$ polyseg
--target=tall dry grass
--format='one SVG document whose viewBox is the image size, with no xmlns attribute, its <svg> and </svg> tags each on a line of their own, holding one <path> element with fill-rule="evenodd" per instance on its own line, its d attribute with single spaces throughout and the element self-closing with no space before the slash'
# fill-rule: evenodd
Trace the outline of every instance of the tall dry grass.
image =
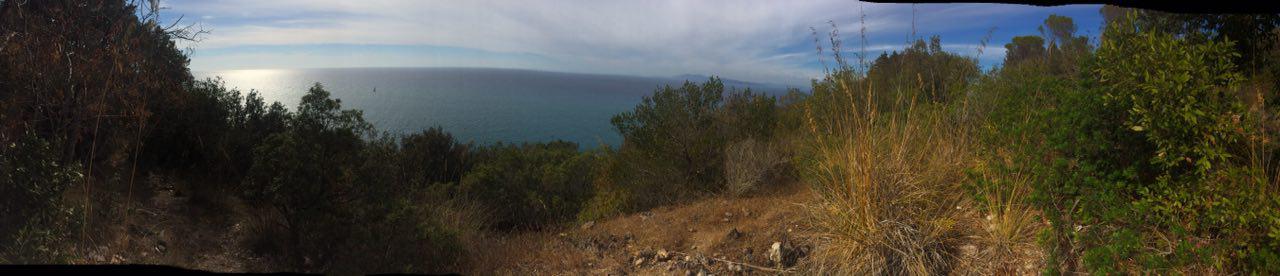
<svg viewBox="0 0 1280 276">
<path fill-rule="evenodd" d="M 754 139 L 749 139 L 732 143 L 726 147 L 724 165 L 725 172 L 726 188 L 729 193 L 736 196 L 740 196 L 760 189 L 762 185 L 766 185 L 778 175 L 782 173 L 783 167 L 790 159 L 788 152 L 784 151 L 782 147 L 772 142 L 759 141 Z"/>
<path fill-rule="evenodd" d="M 999 274 L 1006 275 L 1035 273 L 1045 266 L 1045 253 L 1037 242 L 1037 235 L 1047 227 L 1039 218 L 1040 212 L 1028 201 L 1032 188 L 1031 184 L 1032 176 L 1024 172 L 1002 172 L 991 170 L 983 164 L 979 164 L 975 170 L 990 185 L 977 185 L 975 192 L 986 200 L 974 201 L 973 214 L 983 216 L 978 222 L 979 227 L 972 242 L 974 251 L 961 265 L 962 270 L 985 274 Z"/>
<path fill-rule="evenodd" d="M 856 77 L 837 77 L 828 80 L 833 82 L 830 100 L 813 102 L 806 108 L 812 158 L 807 167 L 807 177 L 819 197 L 810 209 L 813 224 L 818 231 L 820 243 L 809 268 L 816 272 L 848 275 L 889 274 L 933 275 L 951 273 L 962 260 L 961 247 L 969 243 L 973 232 L 972 221 L 963 207 L 966 197 L 960 185 L 965 179 L 964 170 L 973 163 L 970 133 L 955 124 L 944 108 L 917 108 L 915 99 L 899 99 L 900 108 L 882 113 L 872 102 L 871 85 Z M 820 114 L 815 110 L 840 111 Z"/>
</svg>

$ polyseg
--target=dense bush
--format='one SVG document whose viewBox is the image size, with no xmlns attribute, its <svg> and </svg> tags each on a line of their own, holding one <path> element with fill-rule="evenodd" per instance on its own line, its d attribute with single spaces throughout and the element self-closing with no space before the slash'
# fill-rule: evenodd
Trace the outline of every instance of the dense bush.
<svg viewBox="0 0 1280 276">
<path fill-rule="evenodd" d="M 612 122 L 624 139 L 622 151 L 635 150 L 645 161 L 642 166 L 656 166 L 658 170 L 675 173 L 675 184 L 688 190 L 703 191 L 714 191 L 720 183 L 720 155 L 726 140 L 721 136 L 717 116 L 723 100 L 724 86 L 718 78 L 713 78 L 700 85 L 688 81 L 678 88 L 667 86 L 655 91 L 653 95 L 644 97 L 643 101 L 632 111 L 622 113 L 613 117 Z"/>
<path fill-rule="evenodd" d="M 1236 55 L 1232 50 L 1230 42 L 1209 42 L 1201 44 L 1192 44 L 1160 32 L 1134 32 L 1132 28 L 1112 26 L 1106 34 L 1108 38 L 1097 52 L 1098 63 L 1094 72 L 1102 88 L 1104 103 L 1110 108 L 1128 111 L 1122 124 L 1145 138 L 1157 150 L 1152 161 L 1160 170 L 1173 174 L 1192 172 L 1202 174 L 1227 161 L 1230 155 L 1226 150 L 1232 143 L 1238 142 L 1234 129 L 1243 110 L 1234 94 L 1241 77 L 1230 60 Z"/>
<path fill-rule="evenodd" d="M 399 138 L 375 133 L 358 110 L 343 110 L 340 100 L 330 98 L 327 90 L 317 83 L 304 96 L 295 113 L 288 115 L 285 131 L 272 134 L 256 147 L 252 164 L 242 188 L 246 200 L 265 211 L 263 225 L 257 226 L 258 235 L 283 234 L 278 242 L 269 237 L 257 238 L 268 245 L 255 245 L 265 254 L 279 256 L 294 269 L 339 273 L 440 272 L 455 268 L 464 251 L 461 238 L 465 232 L 481 232 L 486 225 L 469 221 L 485 221 L 479 211 L 460 208 L 468 203 L 450 199 L 448 187 L 456 183 L 469 165 L 467 148 L 438 128 Z"/>
<path fill-rule="evenodd" d="M 191 79 L 186 67 L 188 60 L 174 45 L 174 40 L 190 34 L 180 29 L 167 29 L 157 23 L 155 11 L 145 11 L 126 1 L 53 1 L 0 1 L 0 86 L 0 158 L 0 200 L 4 206 L 0 231 L 0 262 L 31 263 L 66 263 L 68 250 L 95 246 L 104 231 L 89 231 L 118 221 L 107 204 L 118 202 L 110 193 L 132 179 L 136 171 L 146 172 L 133 161 L 144 152 L 145 138 L 152 127 L 157 111 L 182 99 L 180 93 Z M 71 215 L 72 206 L 81 213 Z M 82 198 L 68 199 L 67 193 Z M 71 232 L 82 234 L 72 239 Z"/>
<path fill-rule="evenodd" d="M 722 191 L 726 188 L 725 152 L 730 144 L 737 141 L 752 140 L 769 143 L 781 136 L 779 131 L 794 131 L 796 126 L 781 124 L 782 113 L 776 96 L 755 93 L 750 90 L 726 92 L 720 79 L 713 77 L 701 84 L 686 82 L 680 87 L 666 86 L 656 90 L 631 111 L 614 116 L 611 122 L 624 138 L 623 145 L 617 150 L 606 153 L 601 165 L 603 173 L 595 181 L 599 193 L 578 218 L 588 219 L 650 207 Z M 803 97 L 793 90 L 790 98 L 793 102 Z M 794 114 L 790 118 L 798 119 Z"/>
<path fill-rule="evenodd" d="M 0 92 L 0 110 L 7 118 L 3 130 L 16 137 L 29 130 L 47 141 L 59 143 L 57 159 L 65 163 L 77 162 L 89 169 L 102 168 L 90 173 L 107 172 L 124 165 L 125 156 L 137 154 L 138 142 L 148 129 L 147 125 L 154 113 L 181 98 L 178 94 L 191 79 L 187 66 L 188 59 L 173 44 L 182 32 L 162 28 L 153 17 L 122 1 L 88 1 L 55 0 L 51 1 L 0 1 L 0 37 L 5 37 L 0 47 Z"/>
<path fill-rule="evenodd" d="M 68 164 L 58 160 L 58 151 L 47 142 L 29 133 L 0 146 L 0 194 L 3 198 L 0 202 L 0 252 L 0 263 L 64 263 L 69 256 L 70 235 L 77 221 L 76 208 L 63 202 L 62 192 L 84 180 L 79 167 L 76 163 Z"/>
<path fill-rule="evenodd" d="M 437 183 L 460 183 L 465 173 L 473 167 L 475 162 L 472 157 L 471 144 L 462 144 L 455 140 L 452 135 L 446 132 L 442 128 L 436 127 L 401 138 L 401 146 L 402 158 L 400 162 L 404 168 L 404 176 L 408 182 L 417 187 L 424 187 Z"/>
<path fill-rule="evenodd" d="M 779 126 L 779 106 L 777 98 L 769 95 L 754 93 L 749 89 L 742 92 L 732 91 L 728 94 L 720 110 L 719 119 L 723 134 L 720 134 L 728 141 L 739 141 L 748 139 L 771 140 Z"/>
<path fill-rule="evenodd" d="M 459 188 L 460 192 L 486 205 L 493 213 L 494 226 L 502 229 L 537 228 L 548 224 L 572 220 L 593 193 L 592 184 L 594 167 L 597 157 L 592 152 L 579 152 L 577 143 L 557 141 L 546 143 L 529 143 L 521 145 L 499 144 L 485 148 L 484 156 L 462 181 Z"/>
<path fill-rule="evenodd" d="M 157 114 L 154 128 L 147 140 L 150 151 L 146 158 L 156 167 L 188 172 L 202 172 L 207 174 L 198 177 L 218 177 L 224 182 L 238 182 L 252 164 L 253 150 L 259 143 L 271 135 L 285 130 L 291 114 L 283 105 L 277 102 L 268 105 L 258 92 L 252 91 L 242 97 L 240 91 L 226 87 L 222 79 L 208 79 L 194 82 L 185 89 L 184 100 L 166 108 Z"/>
<path fill-rule="evenodd" d="M 297 108 L 297 113 L 289 119 L 290 130 L 272 135 L 260 144 L 255 151 L 253 164 L 243 188 L 247 200 L 260 206 L 269 207 L 280 214 L 285 226 L 290 232 L 286 249 L 297 251 L 287 253 L 298 268 L 304 267 L 304 259 L 314 259 L 316 263 L 327 264 L 332 261 L 331 254 L 337 253 L 345 240 L 347 227 L 342 226 L 358 211 L 352 206 L 359 198 L 355 192 L 359 184 L 357 169 L 363 158 L 363 135 L 369 127 L 358 111 L 342 110 L 339 100 L 329 98 L 329 94 L 318 83 L 308 91 Z"/>
<path fill-rule="evenodd" d="M 1207 271 L 1223 269 L 1271 269 L 1275 268 L 1274 238 L 1265 235 L 1275 227 L 1276 200 L 1263 168 L 1252 168 L 1240 157 L 1247 154 L 1240 145 L 1250 129 L 1241 128 L 1240 121 L 1244 113 L 1240 99 L 1235 96 L 1237 84 L 1242 78 L 1232 63 L 1234 51 L 1229 42 L 1195 42 L 1155 30 L 1136 28 L 1129 21 L 1112 22 L 1080 88 L 1055 95 L 1061 108 L 1048 112 L 1049 124 L 1059 127 L 1047 130 L 1047 140 L 1061 155 L 1044 164 L 1035 197 L 1055 226 L 1047 244 L 1069 271 L 1076 257 L 1092 272 L 1148 271 Z"/>
<path fill-rule="evenodd" d="M 349 208 L 350 216 L 343 224 L 335 225 L 346 241 L 341 240 L 331 264 L 325 271 L 339 274 L 382 273 L 435 273 L 456 271 L 466 255 L 472 251 L 468 246 L 475 241 L 470 237 L 482 234 L 490 223 L 483 211 L 469 201 L 454 199 L 437 185 L 421 187 L 400 172 L 423 170 L 424 165 L 404 162 L 406 146 L 385 135 L 368 139 L 363 151 L 364 158 L 356 172 L 359 185 L 351 188 L 352 200 L 336 207 Z M 447 134 L 434 137 L 440 142 L 452 142 L 451 138 Z"/>
<path fill-rule="evenodd" d="M 922 101 L 947 102 L 959 96 L 964 89 L 982 73 L 975 60 L 949 52 L 943 51 L 939 36 L 935 36 L 927 43 L 923 40 L 917 40 L 909 47 L 900 52 L 885 53 L 874 60 L 866 72 L 866 82 L 849 83 L 845 85 L 864 85 L 871 84 L 868 89 L 873 95 L 877 109 L 889 111 L 894 107 L 906 106 L 898 100 L 917 98 Z M 911 93 L 900 97 L 898 93 Z"/>
<path fill-rule="evenodd" d="M 1044 39 L 1038 36 L 1015 36 L 1010 43 L 1005 44 L 1006 54 L 1004 59 L 1003 66 L 1008 67 L 1015 66 L 1025 62 L 1035 62 L 1044 59 L 1045 54 Z"/>
</svg>

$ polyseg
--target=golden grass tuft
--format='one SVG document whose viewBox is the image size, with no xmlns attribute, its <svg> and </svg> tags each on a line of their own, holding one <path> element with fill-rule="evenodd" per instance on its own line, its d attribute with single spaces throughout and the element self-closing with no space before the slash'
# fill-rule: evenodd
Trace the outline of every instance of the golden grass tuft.
<svg viewBox="0 0 1280 276">
<path fill-rule="evenodd" d="M 1043 268 L 1046 255 L 1036 241 L 1037 235 L 1047 227 L 1039 218 L 1039 211 L 1027 201 L 1031 190 L 1031 176 L 1023 173 L 1002 174 L 989 171 L 985 166 L 979 165 L 977 170 L 983 178 L 997 184 L 977 188 L 976 192 L 986 198 L 986 202 L 978 202 L 974 213 L 983 217 L 979 222 L 980 228 L 974 240 L 976 252 L 962 264 L 964 270 L 989 274 L 1018 275 L 1032 274 Z"/>
<path fill-rule="evenodd" d="M 813 224 L 820 234 L 819 245 L 809 268 L 817 272 L 853 275 L 880 274 L 934 275 L 951 273 L 963 257 L 960 248 L 970 242 L 973 222 L 961 206 L 967 201 L 960 185 L 965 179 L 964 171 L 973 161 L 968 130 L 956 126 L 944 108 L 916 108 L 914 99 L 896 110 L 880 113 L 876 106 L 864 104 L 871 101 L 870 88 L 854 84 L 860 80 L 835 78 L 830 100 L 809 103 L 831 105 L 820 109 L 843 111 L 826 113 L 829 118 L 812 118 L 817 112 L 806 110 L 811 134 L 812 158 L 806 174 L 819 199 L 809 208 Z"/>
</svg>

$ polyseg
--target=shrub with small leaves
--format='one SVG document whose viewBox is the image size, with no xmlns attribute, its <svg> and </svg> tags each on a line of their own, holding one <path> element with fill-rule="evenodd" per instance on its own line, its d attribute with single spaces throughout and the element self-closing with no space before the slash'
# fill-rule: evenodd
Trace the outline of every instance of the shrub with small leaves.
<svg viewBox="0 0 1280 276">
<path fill-rule="evenodd" d="M 50 143 L 29 133 L 0 147 L 0 215 L 0 263 L 64 263 L 68 253 L 65 249 L 72 229 L 77 221 L 76 209 L 62 201 L 62 192 L 83 179 L 78 165 L 61 163 Z"/>
</svg>

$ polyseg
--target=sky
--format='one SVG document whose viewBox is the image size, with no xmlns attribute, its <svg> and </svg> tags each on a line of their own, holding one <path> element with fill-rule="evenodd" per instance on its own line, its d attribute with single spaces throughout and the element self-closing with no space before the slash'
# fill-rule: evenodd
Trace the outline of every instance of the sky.
<svg viewBox="0 0 1280 276">
<path fill-rule="evenodd" d="M 862 53 L 875 57 L 884 51 L 901 50 L 914 37 L 940 36 L 944 50 L 976 58 L 984 67 L 997 66 L 1004 56 L 1003 45 L 1018 35 L 1039 35 L 1037 28 L 1050 13 L 1074 17 L 1079 34 L 1097 37 L 1102 21 L 1097 4 L 1047 7 L 1003 4 L 887 4 L 824 0 L 765 1 L 695 1 L 673 0 L 639 1 L 499 1 L 477 0 L 453 1 L 419 0 L 162 0 L 162 21 L 192 24 L 210 32 L 195 42 L 182 42 L 178 46 L 189 49 L 192 71 L 358 67 L 484 67 L 663 77 L 687 74 L 712 75 L 741 80 L 802 86 L 821 75 L 830 58 L 829 32 L 837 28 L 846 57 Z M 822 45 L 826 61 L 820 59 L 817 46 Z"/>
</svg>

